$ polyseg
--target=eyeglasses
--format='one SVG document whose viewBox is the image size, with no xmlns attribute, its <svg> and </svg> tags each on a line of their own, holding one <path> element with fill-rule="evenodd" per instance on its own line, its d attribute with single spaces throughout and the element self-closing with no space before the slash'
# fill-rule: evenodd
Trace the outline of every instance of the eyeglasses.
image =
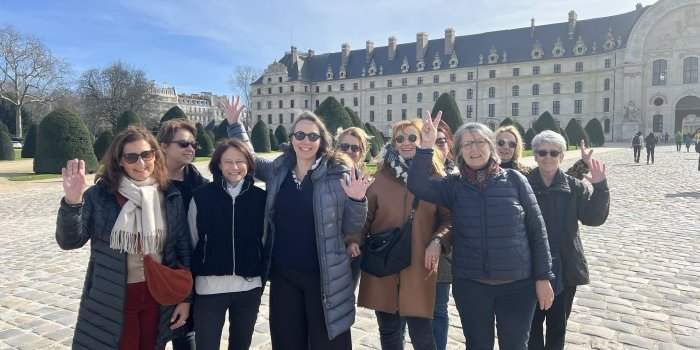
<svg viewBox="0 0 700 350">
<path fill-rule="evenodd" d="M 445 145 L 447 143 L 447 139 L 445 138 L 437 138 L 435 142 L 436 145 L 441 146 Z"/>
<path fill-rule="evenodd" d="M 358 153 L 360 150 L 360 146 L 356 145 L 353 144 L 353 145 L 345 143 L 341 143 L 338 147 L 339 147 L 341 151 L 346 152 L 349 150 L 350 150 L 354 153 Z"/>
<path fill-rule="evenodd" d="M 189 146 L 190 146 L 194 149 L 198 148 L 197 147 L 197 143 L 196 141 L 179 140 L 175 141 L 168 142 L 177 144 L 180 148 L 186 148 Z"/>
<path fill-rule="evenodd" d="M 417 141 L 418 137 L 417 135 L 413 134 L 409 134 L 406 138 L 404 135 L 400 135 L 396 136 L 395 140 L 397 144 L 399 144 L 403 143 L 406 139 L 410 142 L 413 143 Z"/>
<path fill-rule="evenodd" d="M 474 141 L 466 141 L 460 146 L 463 148 L 468 148 L 474 145 L 480 147 L 482 146 L 487 142 L 483 140 L 476 140 Z"/>
<path fill-rule="evenodd" d="M 540 157 L 545 157 L 549 154 L 552 158 L 554 158 L 558 157 L 561 153 L 560 151 L 554 150 L 546 151 L 548 150 L 539 150 L 535 153 Z"/>
<path fill-rule="evenodd" d="M 139 153 L 127 153 L 123 154 L 122 158 L 129 164 L 133 164 L 137 162 L 139 158 L 143 160 L 144 161 L 150 161 L 154 159 L 155 159 L 155 154 L 156 154 L 155 150 L 149 150 Z"/>
<path fill-rule="evenodd" d="M 503 147 L 507 145 L 510 147 L 508 148 L 516 148 L 517 144 L 516 142 L 512 141 L 498 140 L 497 143 L 498 146 Z"/>
<path fill-rule="evenodd" d="M 293 134 L 293 135 L 296 140 L 301 141 L 308 137 L 308 139 L 312 142 L 319 140 L 321 136 L 317 133 L 313 132 L 309 133 L 306 133 L 302 131 L 298 131 Z"/>
</svg>

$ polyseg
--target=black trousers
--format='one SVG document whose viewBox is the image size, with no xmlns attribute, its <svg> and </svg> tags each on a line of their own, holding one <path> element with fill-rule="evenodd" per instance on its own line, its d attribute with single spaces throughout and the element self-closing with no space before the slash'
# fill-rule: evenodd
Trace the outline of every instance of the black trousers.
<svg viewBox="0 0 700 350">
<path fill-rule="evenodd" d="M 634 154 L 634 161 L 638 163 L 640 158 L 641 152 L 641 145 L 635 145 L 633 146 Z"/>
<path fill-rule="evenodd" d="M 249 349 L 261 301 L 262 289 L 258 287 L 249 291 L 206 295 L 196 295 L 196 306 L 194 310 L 196 343 L 198 348 L 202 350 L 219 350 L 226 311 L 229 311 L 229 350 L 245 350 Z"/>
<path fill-rule="evenodd" d="M 436 350 L 431 319 L 414 317 L 404 317 L 394 314 L 377 311 L 375 311 L 379 328 L 381 346 L 383 350 L 404 350 L 404 337 L 406 325 L 408 326 L 412 344 L 415 350 Z"/>
<path fill-rule="evenodd" d="M 648 164 L 651 158 L 651 162 L 653 165 L 654 161 L 654 153 L 655 147 L 646 147 L 647 163 Z"/>
<path fill-rule="evenodd" d="M 319 273 L 297 271 L 274 266 L 271 275 L 269 316 L 272 347 L 275 350 L 352 350 L 350 329 L 329 341 L 322 304 L 322 298 Z"/>
<path fill-rule="evenodd" d="M 677 152 L 680 152 L 681 150 L 682 143 L 676 143 L 676 146 Z"/>
<path fill-rule="evenodd" d="M 574 298 L 576 291 L 576 286 L 572 286 L 564 289 L 560 294 L 556 296 L 552 307 L 546 311 L 542 311 L 537 306 L 531 327 L 528 350 L 563 350 L 565 345 L 565 339 L 567 322 L 570 315 Z M 546 336 L 544 336 L 543 324 L 546 320 Z"/>
</svg>

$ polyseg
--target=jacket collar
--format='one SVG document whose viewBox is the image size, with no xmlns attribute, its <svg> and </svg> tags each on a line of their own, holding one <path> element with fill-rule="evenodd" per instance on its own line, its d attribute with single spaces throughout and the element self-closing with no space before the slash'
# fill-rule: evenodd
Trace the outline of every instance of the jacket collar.
<svg viewBox="0 0 700 350">
<path fill-rule="evenodd" d="M 544 182 L 540 173 L 539 166 L 538 168 L 533 169 L 528 178 L 532 188 L 535 193 L 541 193 L 549 191 L 560 192 L 571 192 L 571 190 L 565 175 L 561 169 L 558 169 L 552 183 L 549 187 L 545 186 Z"/>
<path fill-rule="evenodd" d="M 310 174 L 313 181 L 320 179 L 327 175 L 339 175 L 347 171 L 347 167 L 341 164 L 336 164 L 332 162 L 326 156 L 322 156 L 315 162 Z M 277 173 L 282 173 L 287 174 L 287 172 L 295 167 L 296 163 L 296 159 L 290 154 L 285 153 L 273 161 L 273 166 L 277 171 Z"/>
</svg>

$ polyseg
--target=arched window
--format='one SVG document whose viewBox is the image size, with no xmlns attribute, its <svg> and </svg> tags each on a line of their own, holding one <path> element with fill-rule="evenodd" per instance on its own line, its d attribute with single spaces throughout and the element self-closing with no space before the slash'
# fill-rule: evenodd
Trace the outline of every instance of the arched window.
<svg viewBox="0 0 700 350">
<path fill-rule="evenodd" d="M 604 122 L 604 133 L 608 134 L 610 131 L 610 119 L 605 119 Z"/>
<path fill-rule="evenodd" d="M 659 133 L 663 131 L 663 116 L 659 114 L 657 114 L 653 116 L 653 132 L 657 132 Z"/>
<path fill-rule="evenodd" d="M 665 85 L 667 77 L 667 61 L 662 59 L 653 61 L 652 67 L 652 85 Z"/>
<path fill-rule="evenodd" d="M 495 98 L 495 96 L 496 92 L 495 87 L 490 87 L 488 90 L 488 94 L 489 98 Z"/>
<path fill-rule="evenodd" d="M 518 85 L 514 85 L 512 88 L 512 96 L 516 97 L 519 96 L 519 87 Z"/>
<path fill-rule="evenodd" d="M 686 84 L 694 83 L 698 83 L 698 57 L 686 57 L 683 62 L 683 83 Z"/>
<path fill-rule="evenodd" d="M 532 95 L 535 96 L 539 95 L 539 84 L 533 84 L 532 87 Z"/>
</svg>

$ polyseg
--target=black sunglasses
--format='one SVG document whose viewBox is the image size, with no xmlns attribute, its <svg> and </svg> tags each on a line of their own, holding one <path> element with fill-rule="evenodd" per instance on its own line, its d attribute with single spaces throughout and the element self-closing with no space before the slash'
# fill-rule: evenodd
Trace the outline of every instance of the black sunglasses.
<svg viewBox="0 0 700 350">
<path fill-rule="evenodd" d="M 536 152 L 538 156 L 543 157 L 545 157 L 549 154 L 552 158 L 554 158 L 558 157 L 561 153 L 560 151 L 554 150 L 546 151 L 548 150 L 540 150 Z"/>
<path fill-rule="evenodd" d="M 409 142 L 414 143 L 412 142 L 416 142 L 418 138 L 417 135 L 413 134 L 409 134 L 407 138 Z M 402 135 L 398 135 L 395 139 L 396 143 L 399 144 L 403 143 L 406 138 Z"/>
<path fill-rule="evenodd" d="M 511 148 L 516 148 L 517 144 L 516 142 L 512 141 L 498 140 L 497 143 L 498 146 L 502 147 L 506 145 L 507 145 Z"/>
<path fill-rule="evenodd" d="M 435 145 L 441 146 L 447 143 L 447 139 L 445 138 L 437 138 L 435 142 L 437 144 Z"/>
<path fill-rule="evenodd" d="M 341 151 L 346 152 L 349 150 L 350 150 L 354 153 L 356 153 L 360 151 L 360 146 L 356 145 L 353 144 L 353 145 L 345 143 L 341 143 L 338 147 L 339 147 Z"/>
<path fill-rule="evenodd" d="M 139 158 L 143 160 L 144 161 L 150 161 L 154 159 L 155 157 L 155 150 L 148 150 L 140 153 L 127 153 L 123 154 L 123 158 L 128 164 L 132 164 L 136 163 L 139 159 Z"/>
<path fill-rule="evenodd" d="M 197 143 L 196 141 L 178 140 L 176 141 L 172 141 L 169 143 L 174 143 L 178 145 L 181 148 L 186 148 L 189 146 L 190 146 L 194 149 L 198 148 L 197 147 Z"/>
<path fill-rule="evenodd" d="M 302 131 L 298 131 L 293 134 L 293 135 L 296 140 L 301 141 L 308 137 L 310 141 L 314 142 L 320 139 L 321 136 L 317 133 L 313 132 L 309 133 L 306 133 Z"/>
</svg>

